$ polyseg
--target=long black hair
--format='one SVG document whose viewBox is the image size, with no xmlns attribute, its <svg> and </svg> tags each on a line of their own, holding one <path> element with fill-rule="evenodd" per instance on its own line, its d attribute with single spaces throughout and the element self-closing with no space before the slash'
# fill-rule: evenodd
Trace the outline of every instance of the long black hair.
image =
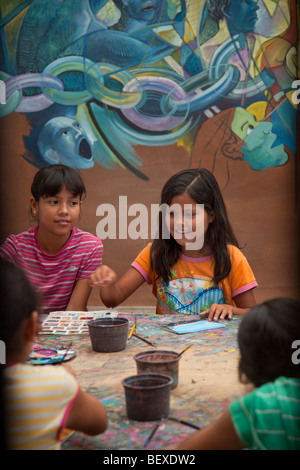
<svg viewBox="0 0 300 470">
<path fill-rule="evenodd" d="M 281 376 L 287 377 L 300 378 L 300 367 L 298 360 L 293 362 L 293 342 L 300 339 L 300 301 L 295 299 L 287 298 L 278 298 L 267 301 L 252 308 L 243 316 L 238 333 L 238 342 L 240 351 L 239 372 L 240 381 L 244 383 L 250 382 L 258 387 L 268 382 L 273 381 Z"/>
<path fill-rule="evenodd" d="M 217 182 L 213 174 L 207 169 L 201 168 L 199 169 L 189 169 L 178 172 L 169 179 L 164 186 L 161 195 L 161 205 L 171 205 L 173 198 L 186 193 L 198 204 L 203 204 L 204 208 L 208 215 L 214 215 L 213 221 L 209 225 L 205 237 L 204 243 L 210 247 L 215 262 L 213 282 L 217 284 L 222 280 L 227 277 L 231 269 L 231 264 L 230 257 L 227 246 L 229 244 L 238 246 L 238 243 L 229 221 L 225 204 Z M 158 277 L 162 277 L 166 284 L 171 276 L 170 270 L 179 258 L 181 248 L 172 236 L 168 239 L 162 236 L 162 233 L 164 221 L 162 211 L 159 214 L 159 235 L 153 242 L 151 248 L 151 260 L 152 266 Z"/>
</svg>

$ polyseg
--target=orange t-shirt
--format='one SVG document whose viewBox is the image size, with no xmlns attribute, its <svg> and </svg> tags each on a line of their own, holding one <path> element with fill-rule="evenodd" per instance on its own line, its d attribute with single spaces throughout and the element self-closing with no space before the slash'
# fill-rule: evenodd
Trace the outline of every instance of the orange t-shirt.
<svg viewBox="0 0 300 470">
<path fill-rule="evenodd" d="M 235 306 L 234 297 L 257 286 L 256 280 L 246 258 L 238 248 L 232 245 L 228 245 L 232 267 L 229 275 L 216 286 L 212 281 L 214 270 L 214 260 L 213 256 L 208 256 L 200 258 L 191 258 L 182 254 L 171 270 L 172 277 L 167 285 L 162 278 L 156 279 L 157 275 L 151 267 L 150 254 L 151 243 L 145 247 L 132 264 L 133 267 L 139 271 L 148 284 L 152 284 L 152 291 L 157 300 L 156 314 L 172 314 L 176 313 L 197 314 L 207 309 L 213 303 L 226 303 Z"/>
</svg>

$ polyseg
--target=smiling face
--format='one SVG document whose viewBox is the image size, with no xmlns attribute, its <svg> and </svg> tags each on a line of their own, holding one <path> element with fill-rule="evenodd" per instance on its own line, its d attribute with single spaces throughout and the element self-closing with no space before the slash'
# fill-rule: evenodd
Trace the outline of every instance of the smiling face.
<svg viewBox="0 0 300 470">
<path fill-rule="evenodd" d="M 167 218 L 166 222 L 169 229 L 170 234 L 181 247 L 181 252 L 191 256 L 199 254 L 199 250 L 203 247 L 204 239 L 209 223 L 213 221 L 213 216 L 208 216 L 207 212 L 204 209 L 202 204 L 198 204 L 186 193 L 173 197 L 167 213 Z"/>
<path fill-rule="evenodd" d="M 71 230 L 77 225 L 80 213 L 81 201 L 79 196 L 75 196 L 65 187 L 63 187 L 60 192 L 53 196 L 49 196 L 41 197 L 38 202 L 33 197 L 31 200 L 31 210 L 38 220 L 39 228 L 38 234 L 45 239 L 56 238 L 60 237 L 64 244 L 69 238 Z"/>
</svg>

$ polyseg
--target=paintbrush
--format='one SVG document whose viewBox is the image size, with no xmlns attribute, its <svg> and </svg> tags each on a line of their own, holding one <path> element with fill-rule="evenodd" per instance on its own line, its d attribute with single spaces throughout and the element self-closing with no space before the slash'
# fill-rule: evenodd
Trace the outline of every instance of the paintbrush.
<svg viewBox="0 0 300 470">
<path fill-rule="evenodd" d="M 190 427 L 198 430 L 202 428 L 194 424 L 177 418 L 168 416 L 167 419 L 178 423 L 183 424 Z"/>
<path fill-rule="evenodd" d="M 65 359 L 69 350 L 72 345 L 72 343 L 71 341 L 66 349 L 64 354 L 61 360 L 55 364 L 62 364 L 60 363 L 64 362 Z"/>
<path fill-rule="evenodd" d="M 160 422 L 156 424 L 152 430 L 144 445 L 144 448 L 147 447 L 147 446 L 151 440 L 158 429 L 161 423 L 162 422 Z"/>
<path fill-rule="evenodd" d="M 184 349 L 184 350 L 179 353 L 178 352 L 178 356 L 180 356 L 192 346 L 193 346 L 194 343 L 191 343 L 191 344 Z"/>
<path fill-rule="evenodd" d="M 142 337 L 141 336 L 134 333 L 131 335 L 139 339 L 152 346 L 155 347 L 155 345 L 146 339 Z"/>
</svg>

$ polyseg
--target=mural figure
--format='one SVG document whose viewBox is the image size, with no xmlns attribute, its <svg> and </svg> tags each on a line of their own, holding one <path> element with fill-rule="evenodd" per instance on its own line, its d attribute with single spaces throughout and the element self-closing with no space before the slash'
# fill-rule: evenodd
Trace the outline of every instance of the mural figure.
<svg viewBox="0 0 300 470">
<path fill-rule="evenodd" d="M 240 107 L 233 107 L 222 111 L 204 123 L 201 128 L 198 134 L 193 148 L 192 159 L 192 165 L 207 168 L 213 172 L 218 168 L 218 179 L 223 190 L 228 183 L 230 175 L 229 164 L 235 160 L 244 161 L 254 170 L 263 170 L 270 167 L 274 167 L 284 165 L 288 159 L 288 155 L 283 144 L 279 140 L 273 130 L 273 126 L 271 122 L 266 120 L 257 120 L 251 106 L 247 110 Z"/>
<path fill-rule="evenodd" d="M 279 6 L 273 13 L 274 23 L 280 24 L 281 36 L 266 38 L 268 27 L 263 32 L 264 36 L 256 32 L 260 10 L 267 2 L 224 0 L 218 2 L 207 0 L 203 10 L 202 25 L 205 40 L 201 49 L 203 58 L 209 61 L 209 66 L 217 63 L 215 57 L 223 54 L 223 61 L 230 59 L 240 70 L 240 84 L 235 89 L 227 103 L 217 103 L 221 109 L 227 108 L 228 112 L 223 111 L 203 125 L 195 142 L 193 156 L 204 150 L 208 151 L 205 143 L 201 142 L 201 137 L 207 143 L 206 135 L 216 129 L 216 125 L 224 131 L 225 122 L 229 129 L 212 144 L 213 149 L 211 161 L 206 163 L 212 168 L 227 160 L 225 178 L 228 184 L 228 159 L 243 159 L 255 170 L 263 170 L 269 167 L 284 165 L 288 159 L 288 150 L 295 152 L 296 136 L 297 106 L 290 100 L 293 92 L 292 83 L 297 77 L 296 67 L 297 55 L 296 45 L 297 17 L 296 4 L 292 2 L 282 2 L 283 9 Z M 250 136 L 245 136 L 243 132 L 239 132 L 239 127 L 234 125 L 243 114 L 253 128 Z M 246 111 L 251 102 L 253 107 L 268 110 L 267 114 L 262 113 L 259 123 Z M 228 37 L 227 44 L 235 42 L 236 55 L 227 54 L 226 49 L 219 39 Z M 256 94 L 254 98 L 245 92 L 253 85 L 260 87 L 263 82 L 265 86 L 260 95 Z M 230 147 L 229 142 L 233 135 L 243 140 Z M 285 19 L 278 23 L 278 15 Z M 260 85 L 257 80 L 260 76 L 262 80 Z M 237 105 L 236 111 L 230 108 Z M 286 8 L 290 8 L 288 16 Z M 210 38 L 206 32 L 210 30 Z M 228 116 L 235 115 L 234 119 Z"/>
<path fill-rule="evenodd" d="M 245 161 L 247 161 L 251 168 L 258 170 L 262 170 L 272 166 L 279 166 L 284 164 L 288 161 L 288 156 L 284 149 L 284 144 L 276 144 L 276 136 L 272 130 L 273 126 L 271 122 L 265 121 L 257 122 L 253 114 L 243 108 L 237 107 L 235 111 L 234 118 L 231 125 L 232 130 L 244 143 L 241 148 Z"/>
<path fill-rule="evenodd" d="M 258 19 L 257 12 L 259 8 L 258 4 L 258 0 L 207 0 L 206 3 L 206 13 L 204 9 L 204 14 L 214 20 L 218 24 L 223 18 L 225 20 L 231 37 L 240 33 L 250 33 L 254 31 L 255 25 Z"/>
<path fill-rule="evenodd" d="M 67 116 L 59 116 L 51 119 L 44 125 L 38 137 L 37 144 L 40 151 L 46 162 L 50 164 L 57 163 L 62 163 L 66 165 L 80 169 L 91 168 L 94 164 L 94 160 L 92 155 L 91 146 L 85 133 L 85 132 L 77 121 Z"/>
<path fill-rule="evenodd" d="M 6 85 L 6 103 L 0 105 L 0 118 L 14 112 L 24 113 L 32 129 L 29 136 L 24 137 L 25 152 L 23 156 L 33 165 L 40 167 L 50 162 L 61 161 L 77 168 L 92 168 L 96 163 L 110 169 L 117 165 L 132 172 L 139 178 L 148 179 L 136 150 L 137 146 L 166 146 L 180 142 L 189 150 L 197 147 L 201 134 L 215 126 L 215 120 L 223 119 L 228 109 L 235 115 L 227 128 L 242 144 L 239 157 L 246 161 L 252 169 L 262 171 L 267 167 L 284 165 L 288 158 L 288 150 L 295 152 L 296 133 L 295 128 L 297 107 L 291 101 L 293 80 L 298 78 L 295 59 L 297 51 L 297 8 L 295 0 L 132 0 L 12 0 L 8 3 L 0 0 L 2 50 L 0 60 L 0 77 Z M 246 137 L 239 127 L 242 117 L 247 117 L 255 129 Z M 249 106 L 268 109 L 268 113 L 255 120 Z M 210 168 L 215 164 L 215 155 L 210 151 L 208 164 Z M 260 152 L 263 134 L 265 154 Z M 218 162 L 230 157 L 226 154 Z M 218 148 L 224 140 L 215 143 Z"/>
</svg>

